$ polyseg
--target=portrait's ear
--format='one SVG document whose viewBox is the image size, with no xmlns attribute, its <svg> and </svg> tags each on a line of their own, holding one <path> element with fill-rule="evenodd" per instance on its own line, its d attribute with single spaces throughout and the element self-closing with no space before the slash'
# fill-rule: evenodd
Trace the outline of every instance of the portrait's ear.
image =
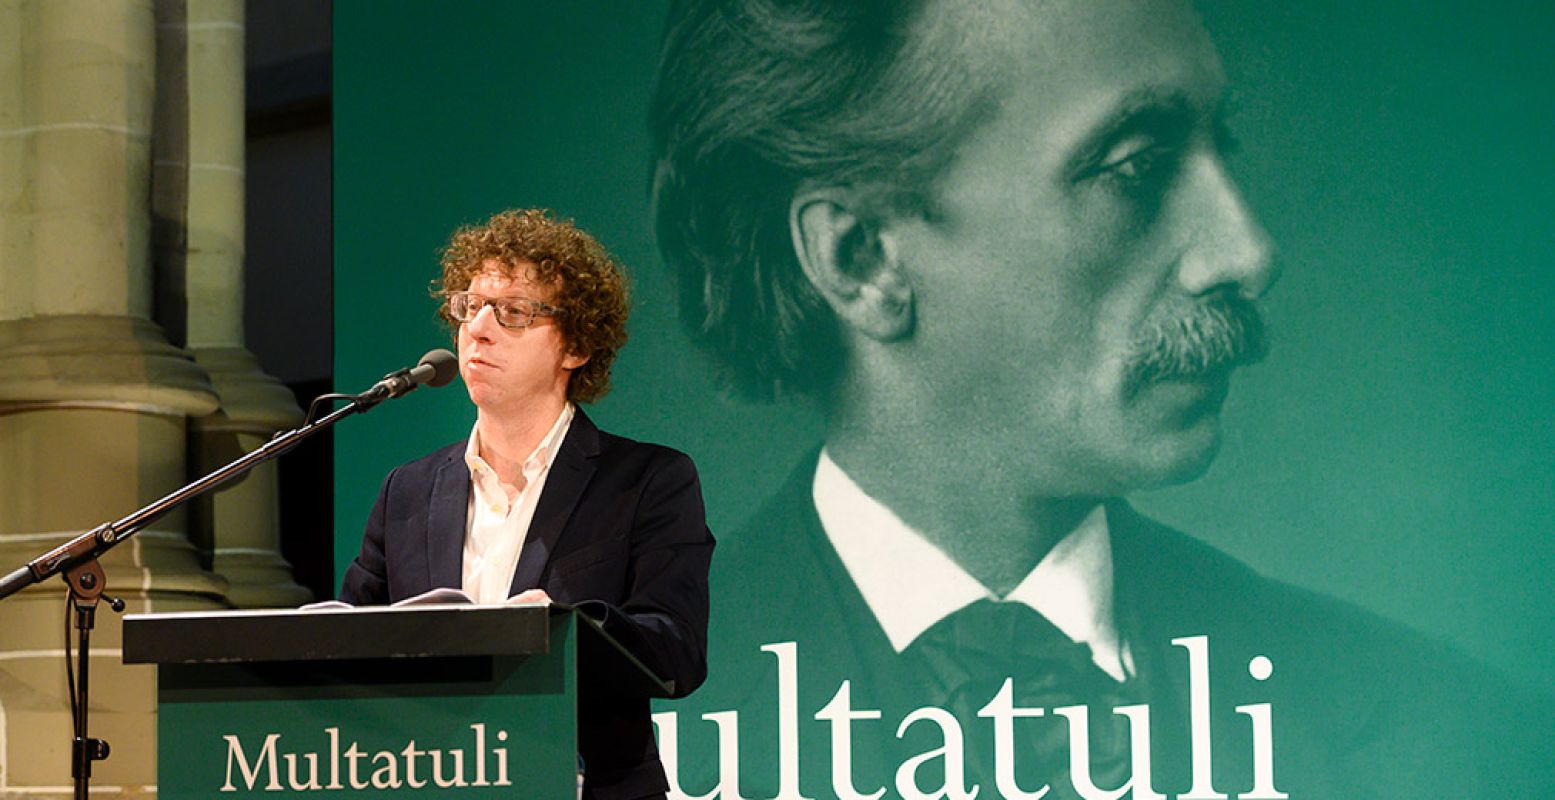
<svg viewBox="0 0 1555 800">
<path fill-rule="evenodd" d="M 800 190 L 790 206 L 790 228 L 796 255 L 804 274 L 841 320 L 857 331 L 881 342 L 904 338 L 912 330 L 914 295 L 889 240 L 881 238 L 875 226 L 854 210 L 845 191 L 833 188 Z"/>
<path fill-rule="evenodd" d="M 563 356 L 562 366 L 564 369 L 573 370 L 585 365 L 591 358 L 586 355 L 579 355 L 568 352 Z"/>
</svg>

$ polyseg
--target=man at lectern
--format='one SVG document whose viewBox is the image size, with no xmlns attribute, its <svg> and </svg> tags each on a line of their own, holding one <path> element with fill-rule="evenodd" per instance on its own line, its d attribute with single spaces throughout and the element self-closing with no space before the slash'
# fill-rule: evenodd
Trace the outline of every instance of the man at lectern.
<svg viewBox="0 0 1555 800">
<path fill-rule="evenodd" d="M 600 432 L 578 406 L 607 393 L 612 362 L 625 340 L 629 301 L 625 276 L 603 247 L 585 232 L 543 210 L 508 211 L 456 232 L 442 256 L 442 277 L 435 290 L 442 318 L 455 330 L 461 376 L 479 414 L 470 437 L 390 471 L 367 522 L 362 549 L 345 574 L 340 599 L 355 604 L 387 604 L 439 587 L 458 587 L 479 603 L 550 599 L 577 605 L 682 696 L 701 684 L 706 672 L 709 561 L 715 542 L 707 527 L 696 468 L 686 454 Z M 648 700 L 585 681 L 579 697 L 579 746 L 586 798 L 662 797 L 668 787 L 654 742 Z"/>
</svg>

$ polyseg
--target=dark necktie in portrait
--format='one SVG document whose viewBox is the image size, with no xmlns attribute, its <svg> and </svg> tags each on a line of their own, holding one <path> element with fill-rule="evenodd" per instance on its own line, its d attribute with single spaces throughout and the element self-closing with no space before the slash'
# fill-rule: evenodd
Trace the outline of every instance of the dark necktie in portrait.
<svg viewBox="0 0 1555 800">
<path fill-rule="evenodd" d="M 1131 773 L 1130 724 L 1113 710 L 1136 704 L 1144 698 L 1137 675 L 1120 682 L 1094 664 L 1089 647 L 1075 642 L 1034 610 L 1020 603 L 980 600 L 950 615 L 919 636 L 902 654 L 905 669 L 920 679 L 926 704 L 949 711 L 956 719 L 994 718 L 993 737 L 975 736 L 965 740 L 966 782 L 998 788 L 1000 792 L 1014 793 L 1009 787 L 1036 786 L 1043 777 L 1058 788 L 1048 797 L 1073 797 L 1069 749 L 1072 734 L 1062 725 L 1014 725 L 1015 718 L 1031 718 L 1032 709 L 1085 709 L 1086 758 L 1082 760 L 1092 786 L 1123 786 Z M 910 756 L 929 749 L 905 736 L 899 751 Z M 1016 774 L 1013 753 L 1022 752 L 1023 774 Z"/>
</svg>

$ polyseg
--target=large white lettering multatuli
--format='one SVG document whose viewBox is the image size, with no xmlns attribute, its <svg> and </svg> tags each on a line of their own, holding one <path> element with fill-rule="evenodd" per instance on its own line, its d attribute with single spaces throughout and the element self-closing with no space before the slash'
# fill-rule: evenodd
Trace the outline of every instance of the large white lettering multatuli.
<svg viewBox="0 0 1555 800">
<path fill-rule="evenodd" d="M 978 724 L 990 725 L 993 734 L 995 786 L 982 796 L 1022 800 L 1040 800 L 1050 792 L 1050 785 L 1020 786 L 1016 778 L 1016 726 L 1045 716 L 1063 717 L 1067 726 L 1069 771 L 1074 793 L 1086 800 L 1166 800 L 1151 784 L 1150 715 L 1149 705 L 1124 705 L 1112 711 L 1128 720 L 1131 777 L 1120 787 L 1098 787 L 1093 779 L 1089 754 L 1090 712 L 1086 706 L 1026 707 L 1015 704 L 1012 680 L 1008 678 L 977 713 Z M 1265 702 L 1234 707 L 1250 724 L 1253 786 L 1231 796 L 1213 786 L 1208 636 L 1191 636 L 1171 640 L 1187 653 L 1191 787 L 1175 800 L 1286 800 L 1289 796 L 1276 788 L 1272 706 Z M 904 800 L 974 800 L 984 786 L 966 784 L 963 722 L 946 710 L 928 704 L 909 713 L 895 725 L 895 737 L 901 740 L 910 726 L 938 726 L 941 746 L 906 759 L 897 766 L 892 785 Z M 670 783 L 672 800 L 768 800 L 739 794 L 739 714 L 736 709 L 701 714 L 701 718 L 717 726 L 718 784 L 704 795 L 688 795 L 679 781 L 678 718 L 676 712 L 654 713 L 661 755 Z M 799 662 L 797 642 L 780 642 L 760 647 L 777 659 L 777 794 L 769 800 L 809 800 L 800 790 L 798 674 Z M 813 714 L 815 720 L 826 723 L 831 737 L 831 788 L 839 800 L 878 800 L 887 790 L 878 783 L 860 788 L 853 770 L 854 723 L 882 720 L 881 710 L 853 707 L 851 680 L 843 680 L 830 700 Z M 939 762 L 943 784 L 925 789 L 918 782 L 918 770 L 929 762 Z M 1272 673 L 1272 662 L 1260 655 L 1251 660 L 1247 669 L 1254 680 L 1265 681 Z"/>
</svg>

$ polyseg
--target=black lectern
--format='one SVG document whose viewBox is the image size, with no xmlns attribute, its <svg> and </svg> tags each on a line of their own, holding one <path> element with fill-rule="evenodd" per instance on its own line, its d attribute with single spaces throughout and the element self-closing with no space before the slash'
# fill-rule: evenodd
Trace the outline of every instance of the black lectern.
<svg viewBox="0 0 1555 800">
<path fill-rule="evenodd" d="M 510 797 L 562 798 L 576 795 L 578 637 L 601 637 L 612 648 L 588 650 L 618 654 L 630 680 L 644 681 L 659 695 L 668 689 L 605 635 L 591 619 L 564 606 L 439 604 L 412 607 L 130 615 L 124 625 L 124 661 L 158 664 L 158 784 L 161 797 L 278 796 L 299 792 L 383 793 L 432 796 Z"/>
</svg>

